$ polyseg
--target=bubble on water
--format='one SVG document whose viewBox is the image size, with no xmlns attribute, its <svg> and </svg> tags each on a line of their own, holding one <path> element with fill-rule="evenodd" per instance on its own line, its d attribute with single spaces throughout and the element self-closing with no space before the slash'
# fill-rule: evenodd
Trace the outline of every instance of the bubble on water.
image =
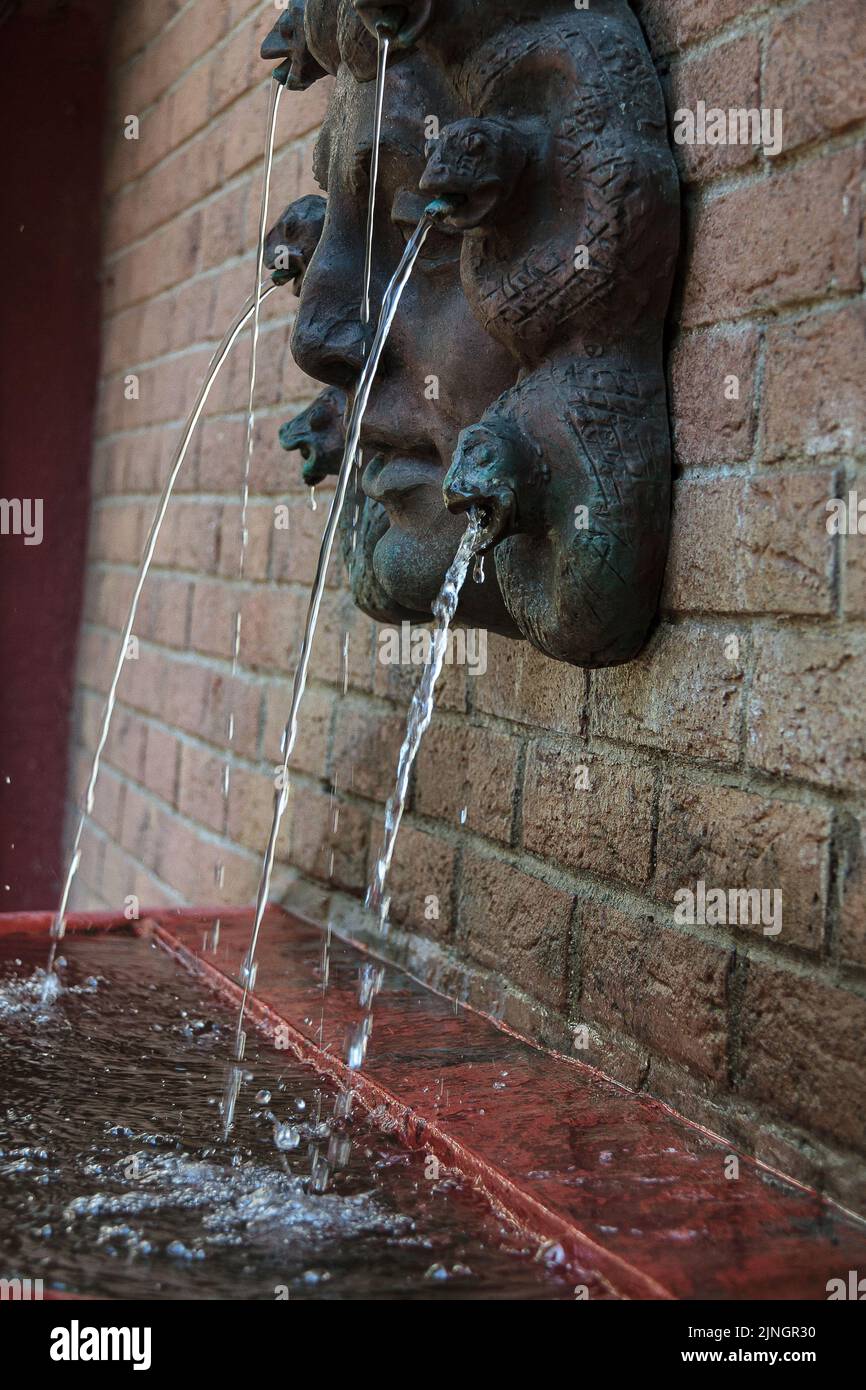
<svg viewBox="0 0 866 1390">
<path fill-rule="evenodd" d="M 205 1259 L 205 1252 L 201 1249 L 191 1249 L 178 1239 L 170 1243 L 166 1248 L 166 1253 L 174 1258 L 177 1258 L 189 1261 L 197 1261 Z"/>
<path fill-rule="evenodd" d="M 535 1257 L 536 1261 L 550 1267 L 556 1267 L 567 1264 L 566 1253 L 562 1245 L 554 1241 L 548 1241 L 540 1247 Z"/>
<path fill-rule="evenodd" d="M 274 1128 L 274 1141 L 277 1148 L 281 1151 L 291 1151 L 298 1148 L 301 1141 L 301 1136 L 297 1127 L 288 1123 L 275 1123 Z"/>
</svg>

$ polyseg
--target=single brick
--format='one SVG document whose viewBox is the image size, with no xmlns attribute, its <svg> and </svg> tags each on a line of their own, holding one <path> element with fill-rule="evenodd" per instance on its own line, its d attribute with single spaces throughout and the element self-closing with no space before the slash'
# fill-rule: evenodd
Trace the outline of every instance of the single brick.
<svg viewBox="0 0 866 1390">
<path fill-rule="evenodd" d="M 367 884 L 367 863 L 371 832 L 370 818 L 365 810 L 346 803 L 339 804 L 339 813 L 335 821 L 335 804 L 330 797 L 305 790 L 293 802 L 290 861 L 305 873 L 338 889 L 355 893 L 363 892 Z"/>
<path fill-rule="evenodd" d="M 176 786 L 181 746 L 178 736 L 149 723 L 145 728 L 146 740 L 142 779 L 145 787 L 170 805 L 175 805 Z"/>
<path fill-rule="evenodd" d="M 668 105 L 674 131 L 676 111 L 683 109 L 696 112 L 698 102 L 702 100 L 707 110 L 720 107 L 723 111 L 759 108 L 760 51 L 757 36 L 749 35 L 716 48 L 706 55 L 676 63 L 672 68 L 668 96 Z M 722 145 L 698 144 L 679 144 L 674 141 L 673 148 L 682 179 L 688 183 L 699 183 L 713 177 L 746 167 L 756 161 L 759 151 L 756 145 L 732 143 Z"/>
<path fill-rule="evenodd" d="M 488 661 L 487 672 L 471 681 L 472 707 L 481 712 L 564 733 L 579 734 L 586 711 L 586 678 L 584 672 L 563 663 L 554 663 L 526 642 L 518 642 L 491 634 L 487 641 Z"/>
<path fill-rule="evenodd" d="M 781 630 L 755 635 L 755 669 L 748 710 L 748 754 L 751 765 L 778 776 L 800 778 L 823 785 L 862 791 L 866 785 L 866 707 L 862 694 L 866 677 L 866 649 L 862 638 L 848 633 Z"/>
<path fill-rule="evenodd" d="M 760 5 L 762 0 L 635 0 L 634 7 L 645 29 L 654 55 L 666 54 L 708 37 L 730 22 Z"/>
<path fill-rule="evenodd" d="M 740 1028 L 742 1056 L 740 1090 L 743 1095 L 766 1104 L 784 1120 L 829 1136 L 862 1152 L 866 1149 L 866 1074 L 863 1067 L 863 1038 L 866 1031 L 866 1001 L 845 990 L 782 968 L 773 968 L 753 959 L 749 964 Z"/>
<path fill-rule="evenodd" d="M 664 606 L 674 611 L 830 614 L 834 610 L 833 575 L 835 540 L 827 531 L 826 502 L 834 493 L 833 475 L 825 470 L 784 476 L 763 476 L 756 478 L 685 478 L 675 486 L 672 539 L 664 593 Z"/>
<path fill-rule="evenodd" d="M 866 85 L 862 79 L 866 63 L 866 29 L 862 0 L 816 0 L 777 21 L 770 32 L 766 49 L 763 80 L 763 104 L 784 111 L 784 149 L 788 151 L 803 143 L 841 130 L 866 116 Z"/>
<path fill-rule="evenodd" d="M 444 940 L 450 936 L 453 928 L 451 898 L 455 869 L 456 849 L 435 836 L 404 823 L 398 838 L 387 889 L 391 899 L 390 918 L 405 930 L 416 932 L 436 940 Z M 371 870 L 381 843 L 381 827 L 375 827 L 371 842 Z"/>
<path fill-rule="evenodd" d="M 330 731 L 335 703 L 334 691 L 311 686 L 305 693 L 299 725 L 299 732 L 290 766 L 322 779 L 326 778 Z M 265 720 L 263 752 L 269 767 L 279 768 L 283 763 L 282 738 L 291 707 L 292 679 L 280 678 L 268 682 L 265 697 Z"/>
<path fill-rule="evenodd" d="M 671 410 L 675 455 L 681 465 L 714 465 L 748 460 L 752 453 L 756 428 L 755 385 L 759 332 L 750 326 L 735 330 L 714 330 L 690 334 L 677 340 L 670 358 Z"/>
<path fill-rule="evenodd" d="M 468 828 L 488 837 L 508 843 L 510 839 L 520 743 L 518 739 L 464 723 L 447 724 L 434 721 L 421 746 L 416 773 L 416 808 L 420 813 Z"/>
<path fill-rule="evenodd" d="M 679 777 L 664 781 L 660 803 L 654 895 L 673 908 L 675 892 L 684 887 L 693 890 L 700 879 L 708 888 L 781 890 L 782 896 L 782 932 L 771 941 L 816 950 L 822 945 L 827 888 L 831 815 L 826 808 L 783 801 L 731 787 L 690 783 Z M 761 923 L 750 923 L 746 928 L 762 934 Z"/>
<path fill-rule="evenodd" d="M 866 350 L 866 305 L 855 304 L 773 327 L 768 331 L 765 388 L 765 434 L 764 457 L 768 462 L 793 457 L 847 454 L 861 448 L 866 429 L 866 394 L 863 390 L 863 363 Z"/>
<path fill-rule="evenodd" d="M 587 1021 L 610 1027 L 670 1058 L 720 1082 L 725 1075 L 727 1047 L 727 979 L 731 952 L 706 943 L 648 917 L 633 917 L 604 905 L 585 903 L 581 912 L 582 987 L 580 1011 Z"/>
<path fill-rule="evenodd" d="M 564 749 L 554 742 L 533 740 L 528 754 L 522 811 L 523 846 L 534 853 L 578 871 L 586 871 L 641 886 L 649 877 L 653 807 L 653 775 L 650 769 L 610 762 L 577 749 Z"/>
<path fill-rule="evenodd" d="M 223 833 L 226 823 L 226 799 L 224 793 L 225 758 L 214 752 L 207 751 L 196 745 L 185 743 L 181 745 L 178 793 L 178 810 L 190 819 L 218 833 Z"/>
<path fill-rule="evenodd" d="M 313 512 L 307 498 L 277 504 L 279 510 L 269 507 L 269 522 L 273 546 L 273 578 L 278 581 L 289 581 L 308 585 L 316 567 L 327 517 L 327 498 Z M 329 567 L 328 584 L 333 587 L 340 583 L 341 576 L 336 564 Z"/>
<path fill-rule="evenodd" d="M 553 1007 L 563 1008 L 567 1002 L 570 922 L 573 904 L 572 896 L 518 870 L 501 861 L 467 853 L 463 869 L 460 909 L 460 932 L 470 956 L 481 965 L 507 977 L 538 1000 Z"/>
<path fill-rule="evenodd" d="M 283 672 L 293 669 L 302 636 L 303 611 L 306 607 L 299 596 L 285 590 L 278 590 L 259 586 L 246 591 L 242 597 L 240 645 L 242 664 L 250 668 Z"/>
<path fill-rule="evenodd" d="M 261 699 L 261 689 L 240 676 L 233 677 L 223 672 L 190 660 L 181 660 L 154 649 L 143 648 L 140 661 L 129 664 L 128 669 L 136 667 L 134 682 L 130 682 L 123 698 L 127 703 L 221 749 L 226 746 L 230 716 L 234 719 L 234 750 L 245 756 L 256 755 Z"/>
<path fill-rule="evenodd" d="M 105 754 L 108 763 L 131 778 L 140 781 L 143 773 L 146 738 L 146 728 L 138 715 L 118 705 L 112 722 Z M 100 725 L 103 714 L 100 710 Z"/>
<path fill-rule="evenodd" d="M 230 778 L 228 804 L 227 834 L 230 839 L 257 854 L 262 855 L 268 843 L 274 808 L 276 785 L 268 767 L 256 772 L 240 766 L 232 766 Z M 290 797 L 277 844 L 277 860 L 286 861 L 290 857 L 291 829 L 295 816 L 295 797 Z M 300 794 L 305 798 L 306 792 Z"/>
<path fill-rule="evenodd" d="M 430 626 L 376 624 L 374 635 L 374 664 L 373 687 L 375 693 L 407 712 L 420 680 L 426 653 L 429 648 Z M 455 646 L 446 650 L 446 661 L 436 688 L 436 710 L 466 713 L 469 688 L 480 676 L 470 673 L 467 663 L 458 659 L 461 651 Z M 472 655 L 479 657 L 472 670 L 478 672 L 483 663 L 481 643 L 489 638 L 486 632 L 479 632 L 471 639 L 479 644 L 472 648 Z M 393 658 L 395 649 L 399 652 L 400 662 L 396 664 Z"/>
<path fill-rule="evenodd" d="M 621 742 L 656 748 L 682 756 L 729 764 L 737 762 L 744 667 L 741 638 L 722 629 L 694 623 L 673 626 L 662 624 L 640 656 L 629 665 L 592 673 L 591 728 L 595 734 Z"/>
<path fill-rule="evenodd" d="M 683 327 L 703 324 L 760 310 L 795 304 L 834 292 L 860 288 L 859 246 L 861 155 L 855 150 L 845 150 L 791 169 L 776 167 L 771 175 L 758 183 L 732 189 L 699 204 L 692 220 L 682 314 Z"/>
<path fill-rule="evenodd" d="M 231 660 L 234 651 L 238 609 L 243 604 L 243 595 L 236 586 L 199 580 L 194 582 L 190 631 L 190 646 L 195 652 Z"/>
<path fill-rule="evenodd" d="M 271 542 L 274 531 L 274 509 L 269 502 L 262 503 L 250 498 L 246 512 L 246 544 L 243 556 L 243 575 L 247 582 L 265 580 L 269 575 Z M 221 508 L 218 571 L 226 580 L 236 582 L 241 571 L 242 533 L 242 510 L 239 502 L 232 502 Z"/>
<path fill-rule="evenodd" d="M 152 574 L 143 592 L 133 634 L 144 640 L 175 648 L 185 648 L 187 641 L 187 626 L 194 586 L 191 581 L 162 575 Z M 126 618 L 128 605 L 124 605 L 123 618 Z"/>
<path fill-rule="evenodd" d="M 399 753 L 405 732 L 405 725 L 401 716 L 373 705 L 354 700 L 340 700 L 334 730 L 330 777 L 339 790 L 347 790 L 368 799 L 385 802 L 393 791 Z"/>
<path fill-rule="evenodd" d="M 357 608 L 348 592 L 327 590 L 324 595 L 319 616 L 319 623 L 312 663 L 312 670 L 316 677 L 343 689 L 344 683 L 354 690 L 370 691 L 373 683 L 371 664 L 372 639 L 376 624 Z"/>
</svg>

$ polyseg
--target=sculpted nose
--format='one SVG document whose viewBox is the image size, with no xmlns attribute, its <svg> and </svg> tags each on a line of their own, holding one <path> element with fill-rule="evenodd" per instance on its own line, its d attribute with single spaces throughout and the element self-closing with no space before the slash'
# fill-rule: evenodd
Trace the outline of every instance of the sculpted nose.
<svg viewBox="0 0 866 1390">
<path fill-rule="evenodd" d="M 361 271 L 354 259 L 329 237 L 326 229 L 304 278 L 291 344 L 293 356 L 303 371 L 318 381 L 350 390 L 363 368 L 367 335 L 360 321 L 360 297 Z"/>
</svg>

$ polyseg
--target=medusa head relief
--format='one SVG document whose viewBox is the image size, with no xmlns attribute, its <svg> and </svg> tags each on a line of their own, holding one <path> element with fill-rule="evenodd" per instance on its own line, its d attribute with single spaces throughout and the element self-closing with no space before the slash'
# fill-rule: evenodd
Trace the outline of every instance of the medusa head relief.
<svg viewBox="0 0 866 1390">
<path fill-rule="evenodd" d="M 345 554 L 355 601 L 382 622 L 425 621 L 473 507 L 484 517 L 485 582 L 463 590 L 457 620 L 528 641 L 555 659 L 590 668 L 627 662 L 639 654 L 655 617 L 666 561 L 670 521 L 671 451 L 663 361 L 663 330 L 678 249 L 679 191 L 660 87 L 640 29 L 625 0 L 597 0 L 585 10 L 565 0 L 410 0 L 394 7 L 355 0 L 296 0 L 262 50 L 301 83 L 328 72 L 336 81 L 313 161 L 323 197 L 288 208 L 279 224 L 292 249 L 290 272 L 300 300 L 292 341 L 295 359 L 328 390 L 282 439 L 316 459 L 316 477 L 340 465 L 334 438 L 337 403 L 351 401 L 369 337 L 360 315 L 372 149 L 378 24 L 389 36 L 374 238 L 371 299 L 376 306 L 425 207 L 436 197 L 448 209 L 430 234 L 404 296 L 373 387 L 361 437 L 364 464 L 344 510 Z M 328 438 L 314 439 L 318 419 Z"/>
</svg>

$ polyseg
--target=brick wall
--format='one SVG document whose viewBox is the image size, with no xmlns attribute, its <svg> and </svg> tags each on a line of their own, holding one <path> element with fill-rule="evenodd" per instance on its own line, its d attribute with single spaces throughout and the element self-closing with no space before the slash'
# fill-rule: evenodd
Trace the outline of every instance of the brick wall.
<svg viewBox="0 0 866 1390">
<path fill-rule="evenodd" d="M 394 949 L 427 975 L 559 1046 L 574 1047 L 608 1073 L 665 1099 L 728 1138 L 852 1205 L 864 1205 L 866 973 L 866 537 L 827 534 L 826 499 L 866 488 L 863 283 L 864 19 L 862 0 L 642 0 L 637 4 L 673 109 L 693 104 L 782 107 L 786 142 L 776 160 L 748 147 L 680 147 L 686 241 L 671 324 L 669 356 L 676 448 L 674 537 L 661 623 L 645 655 L 630 667 L 591 675 L 549 662 L 526 646 L 491 637 L 485 676 L 451 667 L 420 762 L 394 871 Z M 286 349 L 293 300 L 275 295 L 264 314 L 248 564 L 243 586 L 236 581 L 247 359 L 241 350 L 209 405 L 149 588 L 82 867 L 78 901 L 116 908 L 131 893 L 145 902 L 245 902 L 252 897 L 271 807 L 271 781 L 324 507 L 314 513 L 275 432 L 313 393 Z M 214 342 L 250 289 L 266 94 L 255 50 L 273 7 L 242 0 L 125 0 L 119 7 L 105 222 L 104 359 L 76 736 L 80 786 L 143 536 L 180 426 Z M 378 665 L 374 626 L 353 609 L 335 574 L 325 602 L 276 887 L 316 916 L 353 923 L 380 832 L 415 671 Z M 676 923 L 674 892 L 701 879 L 711 886 L 781 889 L 784 930 Z M 273 211 L 311 187 L 309 149 L 326 93 L 324 84 L 282 102 Z M 236 717 L 228 805 L 221 794 L 228 714 Z M 243 613 L 241 672 L 230 676 L 234 612 Z M 290 530 L 274 529 L 275 503 L 290 503 Z M 125 115 L 140 116 L 140 140 L 122 139 Z M 140 399 L 124 399 L 127 374 L 140 377 Z M 347 691 L 343 692 L 342 641 L 350 633 Z"/>
</svg>

